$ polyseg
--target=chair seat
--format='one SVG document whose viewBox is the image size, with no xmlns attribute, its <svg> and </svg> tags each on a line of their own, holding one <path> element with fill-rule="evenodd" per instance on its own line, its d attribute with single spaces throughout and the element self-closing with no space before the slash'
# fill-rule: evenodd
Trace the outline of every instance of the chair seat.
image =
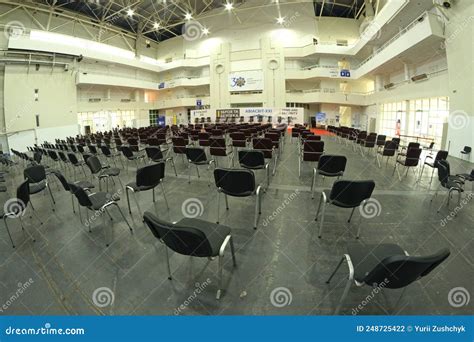
<svg viewBox="0 0 474 342">
<path fill-rule="evenodd" d="M 130 188 L 135 192 L 137 192 L 150 190 L 156 187 L 159 183 L 154 185 L 146 186 L 138 186 L 136 182 L 133 182 L 129 183 L 125 186 Z"/>
<path fill-rule="evenodd" d="M 98 192 L 90 195 L 89 194 L 89 198 L 92 204 L 91 209 L 97 210 L 101 209 L 101 207 L 107 203 L 112 201 L 116 201 L 120 200 L 120 197 L 116 194 L 113 195 L 109 193 L 105 192 Z"/>
<path fill-rule="evenodd" d="M 354 279 L 359 282 L 364 282 L 364 280 L 370 271 L 374 269 L 376 265 L 386 258 L 391 256 L 398 255 L 404 256 L 405 254 L 404 250 L 399 246 L 394 244 L 366 245 L 357 243 L 348 245 L 348 255 L 350 256 L 354 269 Z"/>
<path fill-rule="evenodd" d="M 345 208 L 352 208 L 355 206 L 350 206 L 337 200 L 337 199 L 330 200 L 330 196 L 331 190 L 327 189 L 322 191 L 325 193 L 326 197 L 330 204 L 334 205 L 338 207 Z"/>
<path fill-rule="evenodd" d="M 76 181 L 78 182 L 74 182 L 74 184 L 83 189 L 91 189 L 95 187 L 91 182 L 87 181 Z"/>
<path fill-rule="evenodd" d="M 46 182 L 44 179 L 43 181 L 36 183 L 30 183 L 29 186 L 29 192 L 30 194 L 34 194 L 38 193 L 42 191 L 46 188 Z"/>
<path fill-rule="evenodd" d="M 120 175 L 120 169 L 118 168 L 109 168 L 102 170 L 100 177 L 101 176 L 116 176 Z"/>
<path fill-rule="evenodd" d="M 204 233 L 206 237 L 210 244 L 212 252 L 212 256 L 218 256 L 220 248 L 222 245 L 226 237 L 231 233 L 231 229 L 229 227 L 193 218 L 184 218 L 175 224 L 176 226 L 185 227 L 191 227 L 199 230 Z"/>
<path fill-rule="evenodd" d="M 474 175 L 470 174 L 460 174 L 455 176 L 463 177 L 465 180 L 470 181 L 474 181 Z"/>
<path fill-rule="evenodd" d="M 435 162 L 426 162 L 423 164 L 427 165 L 432 168 L 435 168 L 434 163 Z"/>
</svg>

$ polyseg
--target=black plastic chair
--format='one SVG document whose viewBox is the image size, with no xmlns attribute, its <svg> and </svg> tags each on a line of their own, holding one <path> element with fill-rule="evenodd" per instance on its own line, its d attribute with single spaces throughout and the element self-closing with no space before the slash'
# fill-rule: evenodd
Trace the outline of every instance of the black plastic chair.
<svg viewBox="0 0 474 342">
<path fill-rule="evenodd" d="M 171 164 L 174 170 L 175 176 L 177 176 L 177 174 L 174 162 L 174 158 L 172 157 L 167 157 L 163 156 L 163 151 L 158 147 L 146 147 L 145 150 L 147 156 L 151 161 L 155 163 L 166 162 L 171 162 Z"/>
<path fill-rule="evenodd" d="M 254 151 L 255 150 L 259 150 L 263 152 L 265 157 L 265 159 L 273 160 L 273 166 L 272 175 L 275 175 L 276 171 L 276 167 L 278 159 L 278 154 L 275 153 L 275 149 L 272 140 L 268 138 L 254 138 L 252 141 Z"/>
<path fill-rule="evenodd" d="M 469 158 L 470 153 L 471 155 L 472 149 L 470 146 L 464 146 L 463 150 L 461 152 L 460 150 L 461 158 L 462 160 L 464 156 L 467 156 L 468 160 Z"/>
<path fill-rule="evenodd" d="M 233 263 L 236 267 L 235 250 L 231 233 L 231 229 L 228 227 L 193 218 L 185 218 L 176 223 L 171 223 L 158 219 L 155 215 L 150 212 L 145 212 L 144 216 L 144 220 L 154 236 L 164 244 L 168 271 L 168 279 L 172 281 L 172 274 L 169 259 L 168 248 L 179 254 L 196 257 L 202 257 L 211 258 L 218 257 L 218 269 L 219 281 L 216 299 L 220 299 L 223 289 L 222 277 L 224 264 L 223 260 L 225 248 L 230 244 Z"/>
<path fill-rule="evenodd" d="M 398 165 L 404 166 L 406 168 L 406 172 L 405 177 L 407 176 L 410 168 L 414 168 L 418 166 L 422 150 L 419 148 L 411 148 L 406 151 L 406 154 L 399 154 L 397 157 L 392 175 L 395 174 L 395 170 L 397 172 L 399 180 L 401 181 L 402 179 L 401 175 L 398 168 Z M 416 172 L 415 170 L 415 174 L 416 176 Z"/>
<path fill-rule="evenodd" d="M 386 289 L 404 289 L 397 301 L 397 305 L 401 299 L 408 285 L 426 276 L 445 260 L 449 257 L 450 253 L 449 249 L 444 248 L 434 254 L 426 256 L 409 256 L 407 252 L 399 246 L 394 244 L 382 244 L 374 245 L 350 244 L 347 251 L 344 255 L 336 268 L 329 278 L 326 283 L 329 284 L 331 280 L 344 261 L 347 262 L 349 273 L 345 288 L 334 314 L 338 314 L 349 292 L 352 283 L 359 287 L 366 285 L 375 288 Z"/>
<path fill-rule="evenodd" d="M 206 166 L 210 167 L 210 165 L 214 163 L 214 160 L 210 160 L 208 159 L 204 148 L 198 147 L 187 147 L 186 150 L 186 154 L 189 165 L 188 166 L 188 183 L 192 182 L 191 181 L 191 169 L 190 164 L 195 165 L 197 173 L 198 178 L 200 178 L 199 170 L 198 166 Z"/>
<path fill-rule="evenodd" d="M 5 204 L 0 207 L 0 219 L 3 219 L 5 226 L 11 242 L 13 248 L 16 248 L 9 229 L 7 222 L 7 218 L 18 218 L 22 227 L 22 231 L 27 233 L 34 243 L 36 241 L 29 232 L 25 228 L 23 224 L 22 218 L 29 203 L 35 216 L 39 221 L 42 226 L 43 223 L 39 217 L 36 213 L 32 204 L 30 200 L 29 188 L 29 184 L 28 180 L 27 180 L 21 183 L 17 189 L 16 198 L 9 199 Z"/>
<path fill-rule="evenodd" d="M 209 152 L 216 167 L 218 166 L 218 157 L 227 157 L 228 159 L 228 167 L 233 167 L 234 162 L 233 157 L 233 151 L 232 149 L 228 150 L 226 143 L 225 138 L 219 137 L 211 137 L 209 140 Z"/>
<path fill-rule="evenodd" d="M 24 169 L 24 176 L 29 182 L 29 194 L 33 195 L 41 192 L 48 191 L 50 196 L 52 206 L 52 210 L 55 211 L 54 207 L 56 203 L 48 183 L 47 178 L 45 167 L 41 165 L 32 165 Z"/>
<path fill-rule="evenodd" d="M 138 161 L 144 157 L 144 156 L 136 154 L 134 154 L 132 147 L 133 146 L 139 146 L 137 145 L 133 145 L 129 146 L 123 146 L 121 147 L 121 151 L 124 157 L 129 161 L 135 162 L 137 169 L 139 168 Z M 128 170 L 128 162 L 127 164 L 127 172 Z"/>
<path fill-rule="evenodd" d="M 463 187 L 464 183 L 464 177 L 454 176 L 450 175 L 450 166 L 448 160 L 440 160 L 437 162 L 438 176 L 440 186 L 436 191 L 431 200 L 431 203 L 437 195 L 440 188 L 448 189 L 448 194 L 447 198 L 443 201 L 437 211 L 439 213 L 441 209 L 446 201 L 448 208 L 451 197 L 453 191 L 458 193 L 458 206 L 460 205 L 461 195 L 464 191 Z M 457 210 L 455 210 L 453 215 L 457 216 Z"/>
<path fill-rule="evenodd" d="M 74 177 L 76 173 L 76 168 L 80 167 L 81 168 L 83 172 L 85 177 L 87 177 L 84 167 L 85 163 L 84 161 L 79 161 L 74 153 L 68 153 L 67 156 L 74 168 Z"/>
<path fill-rule="evenodd" d="M 434 159 L 432 155 L 430 155 L 426 156 L 425 160 L 422 167 L 419 178 L 420 181 L 425 167 L 425 165 L 432 168 L 432 172 L 429 185 L 430 183 L 431 185 L 434 174 L 435 169 L 437 169 L 437 165 L 440 160 L 446 160 L 448 156 L 448 151 L 447 151 L 442 150 L 438 151 Z"/>
<path fill-rule="evenodd" d="M 325 214 L 326 207 L 331 204 L 341 208 L 352 208 L 351 214 L 348 220 L 349 224 L 354 213 L 355 209 L 362 206 L 363 211 L 367 202 L 367 201 L 371 196 L 375 187 L 375 182 L 371 180 L 365 181 L 354 181 L 338 180 L 333 185 L 331 190 L 323 190 L 321 196 L 315 220 L 317 221 L 322 206 L 322 212 L 318 237 L 321 238 Z M 356 238 L 358 239 L 360 235 L 360 223 L 359 226 Z"/>
<path fill-rule="evenodd" d="M 377 151 L 376 158 L 379 168 L 381 168 L 381 160 L 383 160 L 383 157 L 387 157 L 386 166 L 388 166 L 389 158 L 394 157 L 398 149 L 398 145 L 397 142 L 392 140 L 393 141 L 386 141 L 384 144 L 383 149 Z M 380 158 L 379 160 L 379 156 L 380 154 Z"/>
<path fill-rule="evenodd" d="M 61 172 L 57 171 L 52 171 L 52 172 L 58 179 L 62 185 L 65 191 L 71 193 L 71 196 L 73 213 L 75 213 L 74 196 L 69 186 L 69 183 Z M 79 187 L 87 191 L 94 188 L 95 187 L 91 182 L 87 181 L 77 181 L 73 183 Z"/>
<path fill-rule="evenodd" d="M 168 203 L 165 194 L 165 190 L 162 182 L 165 176 L 165 162 L 161 162 L 156 164 L 146 166 L 138 169 L 136 176 L 136 181 L 130 183 L 126 185 L 126 190 L 127 202 L 130 215 L 132 215 L 129 196 L 129 190 L 134 194 L 134 198 L 141 217 L 144 215 L 141 209 L 137 198 L 135 193 L 145 191 L 152 190 L 153 196 L 153 202 L 155 202 L 155 188 L 159 185 L 161 185 L 164 200 L 168 209 L 169 209 Z"/>
<path fill-rule="evenodd" d="M 117 202 L 121 198 L 119 198 L 118 194 L 112 194 L 105 192 L 100 192 L 89 194 L 82 188 L 72 183 L 68 183 L 70 190 L 76 197 L 78 201 L 79 205 L 79 209 L 80 221 L 84 224 L 82 217 L 81 211 L 80 207 L 84 207 L 94 212 L 95 217 L 103 215 L 104 211 L 109 217 L 112 222 L 113 218 L 107 210 L 107 208 L 111 206 L 115 206 L 119 211 L 122 217 L 128 226 L 131 233 L 133 233 L 133 230 L 119 206 Z M 90 222 L 86 222 L 85 225 L 91 233 L 91 226 Z M 107 243 L 106 245 L 107 247 L 111 244 Z M 105 225 L 105 215 L 104 218 L 104 227 Z"/>
<path fill-rule="evenodd" d="M 318 175 L 320 175 L 324 178 L 325 177 L 337 177 L 338 180 L 343 176 L 346 166 L 347 162 L 347 158 L 345 156 L 335 155 L 322 155 L 319 160 L 317 167 L 313 169 L 313 176 L 311 186 L 312 199 L 314 199 L 314 191 L 317 180 Z"/>
<path fill-rule="evenodd" d="M 245 197 L 256 196 L 256 200 L 254 224 L 254 229 L 257 229 L 258 217 L 261 213 L 261 185 L 256 186 L 254 171 L 248 170 L 240 170 L 220 168 L 216 168 L 214 171 L 215 184 L 218 192 L 217 201 L 217 219 L 216 223 L 219 223 L 220 213 L 220 193 L 224 194 L 226 205 L 226 209 L 229 211 L 228 196 L 237 197 Z"/>
<path fill-rule="evenodd" d="M 116 168 L 112 168 L 108 166 L 103 166 L 97 156 L 89 156 L 86 161 L 86 163 L 90 170 L 92 174 L 97 177 L 99 185 L 99 190 L 101 190 L 101 182 L 104 178 L 106 182 L 106 188 L 108 192 L 108 180 L 111 179 L 115 185 L 114 177 L 117 177 L 122 187 L 124 187 L 120 178 L 120 169 Z"/>
<path fill-rule="evenodd" d="M 116 161 L 116 157 L 120 157 L 121 154 L 117 152 L 118 153 L 112 153 L 109 147 L 105 145 L 101 145 L 100 149 L 101 149 L 102 154 L 108 159 L 111 159 L 116 167 L 117 167 Z M 122 162 L 122 166 L 123 168 L 123 164 Z"/>
<path fill-rule="evenodd" d="M 270 182 L 270 174 L 269 163 L 265 162 L 265 157 L 263 152 L 258 150 L 242 150 L 238 152 L 239 159 L 239 163 L 241 167 L 246 169 L 255 171 L 256 170 L 265 170 L 265 180 L 266 186 L 268 189 Z"/>
</svg>

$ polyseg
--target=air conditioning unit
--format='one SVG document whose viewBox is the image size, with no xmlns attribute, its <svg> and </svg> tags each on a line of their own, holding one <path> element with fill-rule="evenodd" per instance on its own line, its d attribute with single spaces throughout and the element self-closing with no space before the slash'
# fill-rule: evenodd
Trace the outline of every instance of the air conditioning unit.
<svg viewBox="0 0 474 342">
<path fill-rule="evenodd" d="M 428 79 L 428 75 L 425 73 L 423 74 L 417 75 L 412 77 L 411 79 L 413 82 L 417 82 L 422 81 Z"/>
<path fill-rule="evenodd" d="M 336 42 L 337 46 L 348 46 L 348 41 L 346 40 L 337 40 Z"/>
<path fill-rule="evenodd" d="M 171 57 L 170 58 L 166 58 L 165 61 L 165 63 L 171 63 L 173 60 Z"/>
<path fill-rule="evenodd" d="M 89 102 L 95 103 L 100 102 L 101 102 L 101 98 L 89 98 Z"/>
<path fill-rule="evenodd" d="M 393 83 L 389 83 L 385 85 L 384 84 L 384 88 L 387 90 L 392 88 L 396 85 Z"/>
</svg>

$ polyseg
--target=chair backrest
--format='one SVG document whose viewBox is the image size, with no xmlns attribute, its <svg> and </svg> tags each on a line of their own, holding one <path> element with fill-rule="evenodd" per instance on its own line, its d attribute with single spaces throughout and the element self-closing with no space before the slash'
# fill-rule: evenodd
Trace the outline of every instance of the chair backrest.
<svg viewBox="0 0 474 342">
<path fill-rule="evenodd" d="M 307 135 L 306 141 L 321 141 L 321 136 L 315 135 L 309 135 L 308 137 Z"/>
<path fill-rule="evenodd" d="M 111 156 L 111 153 L 109 147 L 105 145 L 103 145 L 100 147 L 102 152 L 105 156 Z"/>
<path fill-rule="evenodd" d="M 13 213 L 17 215 L 22 213 L 26 208 L 30 200 L 29 186 L 29 182 L 30 181 L 26 180 L 18 186 L 16 194 L 17 205 L 14 205 L 8 206 L 15 212 Z"/>
<path fill-rule="evenodd" d="M 63 186 L 64 190 L 66 191 L 70 191 L 70 189 L 67 181 L 62 173 L 56 170 L 53 170 L 52 173 L 56 176 Z"/>
<path fill-rule="evenodd" d="M 267 138 L 254 138 L 253 141 L 253 147 L 254 149 L 263 151 L 265 158 L 271 159 L 273 154 L 273 143 L 271 139 Z"/>
<path fill-rule="evenodd" d="M 136 180 L 137 186 L 143 186 L 145 187 L 158 185 L 165 176 L 165 165 L 164 161 L 159 163 L 150 165 L 137 169 Z"/>
<path fill-rule="evenodd" d="M 263 152 L 258 150 L 241 150 L 238 154 L 240 166 L 247 169 L 261 169 L 265 167 L 265 157 Z"/>
<path fill-rule="evenodd" d="M 210 155 L 217 156 L 227 156 L 227 149 L 225 139 L 221 137 L 211 137 L 209 143 L 209 149 Z"/>
<path fill-rule="evenodd" d="M 447 183 L 449 179 L 450 175 L 450 165 L 448 161 L 446 160 L 439 160 L 436 166 L 438 170 L 438 178 L 441 184 L 441 185 L 445 186 Z"/>
<path fill-rule="evenodd" d="M 385 143 L 386 139 L 386 135 L 379 135 L 377 136 L 376 145 L 379 146 L 383 146 Z"/>
<path fill-rule="evenodd" d="M 163 155 L 161 149 L 158 147 L 146 147 L 145 150 L 147 157 L 153 161 L 160 161 L 163 159 Z"/>
<path fill-rule="evenodd" d="M 98 157 L 94 156 L 89 156 L 86 161 L 86 163 L 88 166 L 92 174 L 96 174 L 102 170 L 102 166 Z"/>
<path fill-rule="evenodd" d="M 179 254 L 200 257 L 209 257 L 213 254 L 211 245 L 206 237 L 205 233 L 197 228 L 183 225 L 175 225 L 169 222 L 161 220 L 149 211 L 144 212 L 144 221 L 147 225 L 155 237 L 160 240 L 168 247 Z"/>
<path fill-rule="evenodd" d="M 408 150 L 416 148 L 417 150 L 420 146 L 420 143 L 416 142 L 411 142 L 408 145 L 407 150 L 408 148 Z"/>
<path fill-rule="evenodd" d="M 90 207 L 92 206 L 92 202 L 90 201 L 89 197 L 85 191 L 85 190 L 78 186 L 73 183 L 68 183 L 69 188 L 71 192 L 77 199 L 80 205 L 84 207 Z"/>
<path fill-rule="evenodd" d="M 464 146 L 464 147 L 463 151 L 468 154 L 471 153 L 472 149 L 470 146 Z"/>
<path fill-rule="evenodd" d="M 404 165 L 407 166 L 417 166 L 419 161 L 420 156 L 422 151 L 420 148 L 409 148 L 406 155 Z"/>
<path fill-rule="evenodd" d="M 398 144 L 397 142 L 392 140 L 393 141 L 386 141 L 384 147 L 382 154 L 384 156 L 394 156 L 398 148 Z"/>
<path fill-rule="evenodd" d="M 435 159 L 435 163 L 441 160 L 446 160 L 448 156 L 448 151 L 442 150 L 441 150 L 437 152 Z"/>
<path fill-rule="evenodd" d="M 249 196 L 253 194 L 256 188 L 255 183 L 255 177 L 254 173 L 250 170 L 229 169 L 225 168 L 216 168 L 214 171 L 214 176 L 216 187 L 220 189 L 224 193 L 233 196 L 240 197 L 244 197 Z"/>
<path fill-rule="evenodd" d="M 329 200 L 337 205 L 349 208 L 357 207 L 365 200 L 370 198 L 375 187 L 375 183 L 373 180 L 363 181 L 357 181 L 339 180 L 334 183 L 330 193 Z"/>
<path fill-rule="evenodd" d="M 206 151 L 202 148 L 196 147 L 187 147 L 186 150 L 186 155 L 188 160 L 192 163 L 198 163 L 207 161 Z"/>
<path fill-rule="evenodd" d="M 122 146 L 121 149 L 122 153 L 127 159 L 132 158 L 133 158 L 134 155 L 131 147 L 129 146 Z"/>
<path fill-rule="evenodd" d="M 393 289 L 402 288 L 427 275 L 446 259 L 450 256 L 450 251 L 445 248 L 432 255 L 426 256 L 418 256 L 396 255 L 387 257 L 379 262 L 365 277 L 363 282 L 369 285 L 376 284 L 385 283 L 385 287 Z"/>
<path fill-rule="evenodd" d="M 73 153 L 68 153 L 67 155 L 70 161 L 73 165 L 78 165 L 79 162 L 75 154 Z"/>
<path fill-rule="evenodd" d="M 322 141 L 316 141 L 306 140 L 303 145 L 303 160 L 306 161 L 318 161 L 323 154 L 324 152 L 324 142 Z"/>
<path fill-rule="evenodd" d="M 347 158 L 345 156 L 337 155 L 322 155 L 319 160 L 318 166 L 317 168 L 319 172 L 325 176 L 331 177 L 335 177 L 342 176 L 345 170 L 347 162 Z"/>
<path fill-rule="evenodd" d="M 40 165 L 33 165 L 24 169 L 24 177 L 31 183 L 37 183 L 42 181 L 46 179 L 46 174 L 44 166 Z"/>
</svg>

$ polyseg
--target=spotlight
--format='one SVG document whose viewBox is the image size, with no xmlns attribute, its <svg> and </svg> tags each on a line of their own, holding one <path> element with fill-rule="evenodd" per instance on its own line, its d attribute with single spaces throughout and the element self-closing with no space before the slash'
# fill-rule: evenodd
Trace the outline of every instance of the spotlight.
<svg viewBox="0 0 474 342">
<path fill-rule="evenodd" d="M 156 21 L 153 25 L 154 30 L 155 29 L 158 29 L 160 26 L 161 25 L 157 22 Z"/>
<path fill-rule="evenodd" d="M 209 29 L 207 28 L 203 28 L 202 30 L 202 34 L 207 35 L 210 33 Z"/>
<path fill-rule="evenodd" d="M 277 23 L 281 25 L 285 22 L 285 19 L 284 18 L 280 16 L 277 20 Z"/>
<path fill-rule="evenodd" d="M 133 16 L 135 12 L 133 11 L 135 10 L 129 9 L 127 11 L 127 15 L 129 16 Z"/>
<path fill-rule="evenodd" d="M 83 56 L 82 54 L 80 55 L 79 55 L 78 59 L 77 57 L 77 62 L 81 62 L 83 60 Z"/>
<path fill-rule="evenodd" d="M 185 16 L 185 20 L 191 20 L 192 19 L 192 15 L 190 13 L 186 13 Z"/>
<path fill-rule="evenodd" d="M 151 46 L 151 44 L 149 40 L 147 40 L 145 41 L 146 47 L 146 48 L 150 48 Z"/>
<path fill-rule="evenodd" d="M 227 11 L 231 11 L 233 8 L 233 4 L 231 3 L 227 3 L 225 4 L 225 8 Z"/>
<path fill-rule="evenodd" d="M 443 7 L 445 7 L 447 9 L 451 8 L 452 4 L 452 1 L 448 0 L 446 0 L 442 2 Z"/>
<path fill-rule="evenodd" d="M 66 64 L 64 66 L 64 71 L 67 72 L 69 70 L 69 66 L 70 65 Z"/>
</svg>

